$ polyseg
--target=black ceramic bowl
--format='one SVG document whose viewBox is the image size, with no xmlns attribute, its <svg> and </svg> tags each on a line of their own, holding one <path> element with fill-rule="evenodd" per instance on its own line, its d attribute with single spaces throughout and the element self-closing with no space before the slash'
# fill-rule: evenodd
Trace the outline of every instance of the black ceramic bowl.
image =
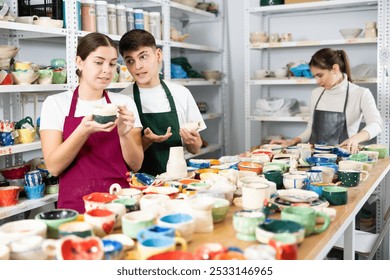
<svg viewBox="0 0 390 280">
<path fill-rule="evenodd" d="M 63 219 L 76 218 L 79 213 L 77 211 L 70 209 L 55 209 L 57 210 L 52 210 L 44 212 L 42 212 L 37 215 L 37 219 L 46 220 L 56 220 Z"/>
</svg>

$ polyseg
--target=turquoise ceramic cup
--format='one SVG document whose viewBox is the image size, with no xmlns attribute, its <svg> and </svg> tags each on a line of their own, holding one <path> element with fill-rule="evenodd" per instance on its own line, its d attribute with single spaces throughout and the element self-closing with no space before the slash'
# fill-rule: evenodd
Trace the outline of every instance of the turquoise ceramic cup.
<svg viewBox="0 0 390 280">
<path fill-rule="evenodd" d="M 331 187 L 327 186 L 329 187 L 324 187 L 322 191 L 322 196 L 332 205 L 343 205 L 347 203 L 348 201 L 348 197 L 347 188 L 343 187 Z"/>
</svg>

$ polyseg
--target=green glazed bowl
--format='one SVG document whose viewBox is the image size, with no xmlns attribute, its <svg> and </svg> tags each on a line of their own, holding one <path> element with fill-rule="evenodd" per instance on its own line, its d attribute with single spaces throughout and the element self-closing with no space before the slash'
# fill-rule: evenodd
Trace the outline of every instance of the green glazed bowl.
<svg viewBox="0 0 390 280">
<path fill-rule="evenodd" d="M 117 118 L 116 115 L 106 116 L 94 115 L 93 117 L 95 121 L 101 124 L 105 124 L 109 122 L 114 122 L 116 119 Z"/>
</svg>

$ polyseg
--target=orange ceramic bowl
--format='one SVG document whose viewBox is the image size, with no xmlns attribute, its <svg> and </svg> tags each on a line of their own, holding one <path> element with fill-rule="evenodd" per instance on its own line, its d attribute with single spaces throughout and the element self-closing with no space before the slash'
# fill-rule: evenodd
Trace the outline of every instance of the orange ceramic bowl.
<svg viewBox="0 0 390 280">
<path fill-rule="evenodd" d="M 195 171 L 195 179 L 200 179 L 200 174 L 209 173 L 213 173 L 218 174 L 220 170 L 215 168 L 202 168 L 204 169 L 199 169 Z"/>
<path fill-rule="evenodd" d="M 4 187 L 0 187 L 0 207 L 10 206 L 13 205 L 17 204 L 19 197 L 19 193 L 21 188 L 18 186 L 8 186 Z"/>
<path fill-rule="evenodd" d="M 261 174 L 263 169 L 263 165 L 259 163 L 255 162 L 245 161 L 243 161 L 238 163 L 238 168 L 239 170 L 252 171 L 256 172 L 257 174 Z"/>
</svg>

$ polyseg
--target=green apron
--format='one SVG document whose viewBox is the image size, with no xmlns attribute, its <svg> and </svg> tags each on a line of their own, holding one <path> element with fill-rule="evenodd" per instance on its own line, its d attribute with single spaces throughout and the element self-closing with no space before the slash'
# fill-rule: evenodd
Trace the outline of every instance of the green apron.
<svg viewBox="0 0 390 280">
<path fill-rule="evenodd" d="M 182 146 L 182 142 L 179 133 L 180 128 L 176 108 L 171 94 L 168 88 L 164 82 L 160 80 L 162 86 L 165 92 L 170 105 L 171 111 L 159 113 L 143 113 L 139 89 L 136 83 L 134 83 L 133 88 L 134 100 L 138 110 L 141 122 L 144 128 L 149 127 L 155 135 L 164 135 L 168 127 L 171 127 L 172 136 L 164 142 L 158 143 L 152 143 L 150 147 L 144 152 L 144 160 L 141 168 L 139 172 L 143 172 L 154 176 L 166 172 L 166 167 L 169 156 L 170 147 L 178 146 Z"/>
</svg>

